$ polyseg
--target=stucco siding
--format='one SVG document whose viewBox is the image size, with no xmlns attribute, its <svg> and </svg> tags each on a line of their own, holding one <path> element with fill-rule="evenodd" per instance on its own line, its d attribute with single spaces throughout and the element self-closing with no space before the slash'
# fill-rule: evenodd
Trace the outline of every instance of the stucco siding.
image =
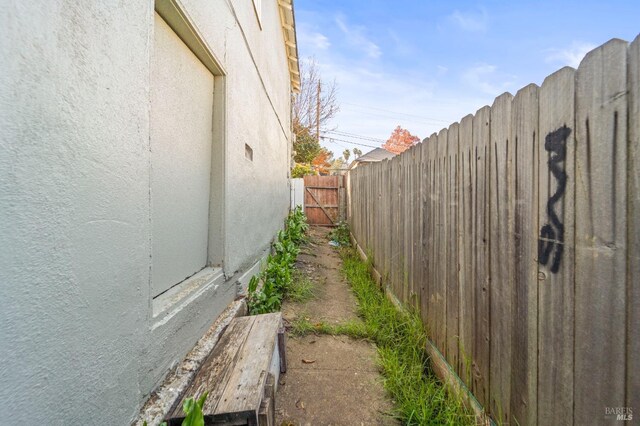
<svg viewBox="0 0 640 426">
<path fill-rule="evenodd" d="M 215 96 L 223 96 L 223 142 L 224 174 L 219 180 L 224 212 L 220 219 L 223 268 L 227 281 L 203 288 L 196 297 L 154 317 L 152 306 L 151 275 L 153 230 L 151 208 L 150 60 L 154 36 L 154 2 L 19 1 L 3 0 L 0 18 L 0 147 L 0 299 L 4 304 L 0 317 L 0 418 L 31 424 L 128 424 L 165 373 L 185 355 L 225 306 L 236 297 L 235 280 L 265 254 L 275 233 L 281 228 L 289 205 L 288 168 L 290 153 L 290 83 L 276 1 L 263 0 L 262 30 L 258 25 L 251 2 L 190 0 L 179 2 L 227 73 Z M 245 158 L 245 143 L 253 148 L 253 162 Z"/>
</svg>

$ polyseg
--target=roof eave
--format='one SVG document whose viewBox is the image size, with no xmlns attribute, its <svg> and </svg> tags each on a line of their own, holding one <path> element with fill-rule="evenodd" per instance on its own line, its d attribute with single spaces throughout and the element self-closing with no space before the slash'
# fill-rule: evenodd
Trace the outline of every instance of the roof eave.
<svg viewBox="0 0 640 426">
<path fill-rule="evenodd" d="M 295 93 L 300 93 L 300 83 L 301 85 L 300 77 L 299 60 L 297 44 L 297 38 L 295 28 L 295 18 L 293 4 L 293 0 L 277 0 L 278 2 L 280 18 L 284 38 L 285 52 L 286 52 L 292 91 Z"/>
</svg>

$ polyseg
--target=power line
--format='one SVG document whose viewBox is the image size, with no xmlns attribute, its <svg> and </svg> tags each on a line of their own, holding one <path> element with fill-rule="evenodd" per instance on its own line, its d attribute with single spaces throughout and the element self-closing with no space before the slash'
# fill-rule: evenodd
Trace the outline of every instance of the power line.
<svg viewBox="0 0 640 426">
<path fill-rule="evenodd" d="M 340 136 L 347 137 L 371 141 L 384 143 L 386 141 L 382 139 L 364 136 L 351 133 L 337 131 L 327 130 L 329 131 L 325 131 L 325 133 L 333 133 Z"/>
<path fill-rule="evenodd" d="M 321 136 L 321 139 L 323 139 L 331 141 L 338 141 L 348 143 L 353 145 L 357 145 L 367 147 L 374 148 L 378 148 L 381 146 L 377 145 L 370 145 L 351 141 L 332 137 L 330 136 Z"/>
</svg>

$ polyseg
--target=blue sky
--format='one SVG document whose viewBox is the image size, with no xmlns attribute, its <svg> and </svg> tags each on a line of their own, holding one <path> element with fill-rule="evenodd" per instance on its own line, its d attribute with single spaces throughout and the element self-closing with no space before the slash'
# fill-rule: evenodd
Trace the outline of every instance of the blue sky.
<svg viewBox="0 0 640 426">
<path fill-rule="evenodd" d="M 506 91 L 513 93 L 530 83 L 541 84 L 545 77 L 565 65 L 577 67 L 585 53 L 614 37 L 632 41 L 640 32 L 640 0 L 615 1 L 540 1 L 536 2 L 496 1 L 491 2 L 406 0 L 294 0 L 299 54 L 301 58 L 314 57 L 319 64 L 323 80 L 336 80 L 340 113 L 330 124 L 336 133 L 326 133 L 335 140 L 321 143 L 339 156 L 345 148 L 359 147 L 365 153 L 373 148 L 353 143 L 376 146 L 388 138 L 395 126 L 401 125 L 422 139 L 486 105 L 490 105 L 495 97 Z"/>
</svg>

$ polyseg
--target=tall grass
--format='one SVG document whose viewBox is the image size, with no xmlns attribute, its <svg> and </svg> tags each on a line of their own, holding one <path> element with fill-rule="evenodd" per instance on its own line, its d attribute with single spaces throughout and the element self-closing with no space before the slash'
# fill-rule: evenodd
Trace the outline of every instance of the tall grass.
<svg viewBox="0 0 640 426">
<path fill-rule="evenodd" d="M 371 279 L 367 264 L 361 261 L 354 250 L 345 248 L 341 252 L 343 263 L 343 271 L 355 294 L 358 302 L 358 311 L 363 320 L 367 336 L 377 344 L 380 363 L 384 379 L 384 386 L 397 404 L 393 414 L 405 424 L 412 425 L 474 425 L 475 417 L 467 411 L 460 401 L 453 396 L 435 376 L 431 370 L 426 352 L 426 334 L 419 316 L 415 313 L 400 312 Z"/>
</svg>

